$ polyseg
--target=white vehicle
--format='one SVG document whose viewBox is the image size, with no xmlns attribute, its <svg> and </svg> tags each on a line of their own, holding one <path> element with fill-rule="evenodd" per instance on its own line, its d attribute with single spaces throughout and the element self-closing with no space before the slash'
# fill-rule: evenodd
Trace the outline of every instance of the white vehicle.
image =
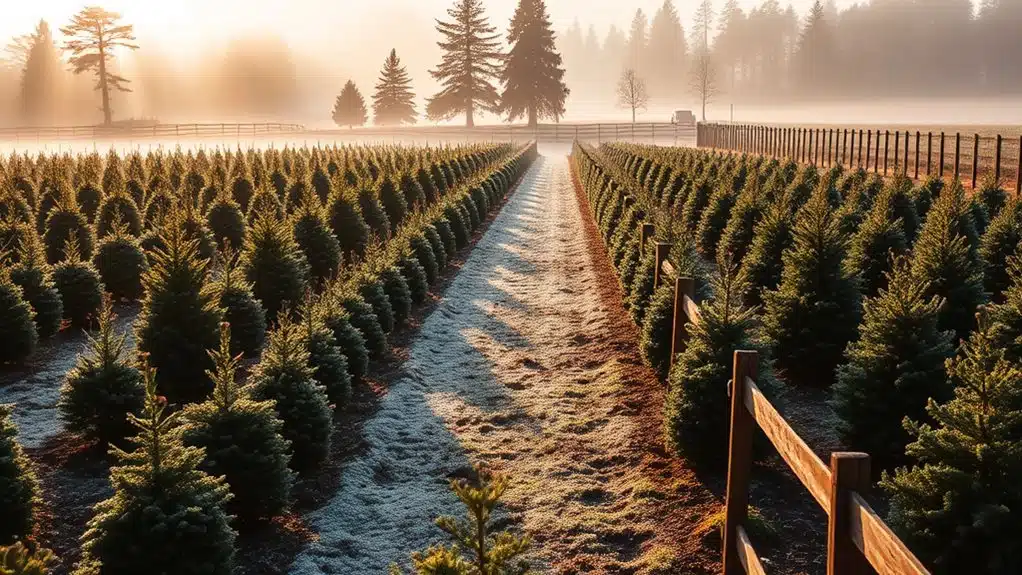
<svg viewBox="0 0 1022 575">
<path fill-rule="evenodd" d="M 679 110 L 674 112 L 671 121 L 672 124 L 680 124 L 694 125 L 696 122 L 696 118 L 694 114 L 691 110 Z"/>
</svg>

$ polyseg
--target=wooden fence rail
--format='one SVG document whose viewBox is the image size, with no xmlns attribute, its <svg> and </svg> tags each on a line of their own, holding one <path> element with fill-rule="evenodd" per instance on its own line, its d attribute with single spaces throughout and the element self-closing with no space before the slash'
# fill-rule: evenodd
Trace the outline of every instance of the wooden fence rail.
<svg viewBox="0 0 1022 575">
<path fill-rule="evenodd" d="M 729 458 L 726 493 L 723 541 L 723 575 L 767 575 L 745 528 L 748 518 L 750 478 L 753 460 L 753 435 L 758 425 L 790 469 L 828 516 L 827 555 L 827 575 L 929 575 L 928 571 L 869 505 L 862 495 L 870 489 L 870 456 L 864 453 L 844 452 L 832 453 L 828 467 L 796 433 L 756 385 L 758 358 L 756 351 L 736 350 L 728 390 L 731 400 Z M 673 280 L 675 292 L 673 321 L 672 362 L 684 348 L 687 324 L 697 324 L 702 321 L 698 304 L 694 301 L 695 285 L 693 278 L 682 277 L 667 258 L 671 245 L 652 241 L 655 231 L 651 223 L 640 226 L 640 250 L 655 249 L 656 261 L 654 280 L 656 288 Z"/>
<path fill-rule="evenodd" d="M 0 128 L 0 140 L 29 141 L 53 141 L 83 139 L 154 138 L 221 136 L 242 136 L 295 133 L 304 131 L 306 127 L 296 124 L 268 123 L 193 123 L 189 124 L 163 124 L 112 126 L 95 125 L 89 126 Z"/>
<path fill-rule="evenodd" d="M 1013 137 L 939 133 L 907 130 L 882 130 L 846 128 L 808 128 L 737 124 L 700 123 L 696 130 L 696 146 L 767 155 L 825 167 L 840 165 L 862 169 L 884 175 L 903 173 L 916 179 L 933 175 L 944 178 L 947 173 L 963 180 L 963 184 L 975 188 L 988 176 L 1005 185 L 1013 184 L 1016 193 L 1022 193 L 1022 136 Z"/>
</svg>

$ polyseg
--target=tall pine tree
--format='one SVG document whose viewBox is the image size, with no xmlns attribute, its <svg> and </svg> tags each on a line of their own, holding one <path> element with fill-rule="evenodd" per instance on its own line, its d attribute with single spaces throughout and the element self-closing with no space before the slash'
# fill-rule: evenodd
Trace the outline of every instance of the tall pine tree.
<svg viewBox="0 0 1022 575">
<path fill-rule="evenodd" d="M 62 64 L 48 24 L 45 20 L 40 20 L 35 31 L 30 37 L 31 46 L 28 51 L 25 66 L 22 72 L 20 102 L 21 106 L 22 120 L 26 125 L 52 125 L 57 121 L 58 101 L 60 90 L 60 77 L 62 73 Z"/>
<path fill-rule="evenodd" d="M 368 114 L 364 98 L 353 81 L 348 80 L 335 102 L 332 117 L 335 123 L 339 126 L 346 126 L 350 128 L 357 126 L 364 126 L 368 120 Z"/>
<path fill-rule="evenodd" d="M 417 114 L 414 102 L 414 94 L 411 88 L 411 80 L 407 72 L 406 67 L 402 66 L 395 49 L 392 49 L 384 65 L 373 96 L 374 124 L 382 126 L 395 126 L 405 124 L 415 124 Z"/>
<path fill-rule="evenodd" d="M 500 98 L 494 83 L 501 75 L 500 62 L 502 58 L 499 37 L 485 16 L 482 0 L 456 0 L 454 7 L 448 10 L 451 22 L 438 21 L 437 29 L 445 38 L 437 44 L 445 51 L 440 65 L 429 73 L 444 86 L 439 93 L 429 99 L 426 112 L 429 118 L 437 121 L 448 120 L 459 114 L 465 114 L 467 127 L 474 127 L 476 111 L 498 112 L 500 108 Z"/>
<path fill-rule="evenodd" d="M 536 127 L 540 118 L 551 118 L 556 120 L 564 114 L 564 104 L 569 91 L 564 82 L 564 71 L 560 54 L 556 50 L 555 39 L 544 0 L 520 0 L 510 25 L 508 40 L 512 47 L 506 58 L 501 78 L 504 85 L 501 104 L 510 122 L 527 115 L 529 127 Z"/>
</svg>

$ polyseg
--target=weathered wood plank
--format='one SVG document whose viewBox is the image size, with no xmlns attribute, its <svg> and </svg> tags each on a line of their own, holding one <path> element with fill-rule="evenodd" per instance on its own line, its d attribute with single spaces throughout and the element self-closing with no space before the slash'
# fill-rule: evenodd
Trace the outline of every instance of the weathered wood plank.
<svg viewBox="0 0 1022 575">
<path fill-rule="evenodd" d="M 830 503 L 831 479 L 830 471 L 800 437 L 792 429 L 765 397 L 752 380 L 745 382 L 745 405 L 756 421 L 795 474 L 822 508 L 827 511 Z"/>
<path fill-rule="evenodd" d="M 698 325 L 701 321 L 701 313 L 698 306 L 691 297 L 686 294 L 684 301 L 684 310 L 689 322 Z"/>
<path fill-rule="evenodd" d="M 747 575 L 767 575 L 755 550 L 752 545 L 747 533 L 743 527 L 739 526 L 737 531 L 738 539 L 738 546 L 737 544 L 739 558 L 744 569 Z"/>
<path fill-rule="evenodd" d="M 850 524 L 848 528 L 849 534 L 855 544 L 879 575 L 929 575 L 929 572 L 907 547 L 890 529 L 858 493 L 852 493 L 849 502 L 851 509 L 849 515 Z"/>
</svg>

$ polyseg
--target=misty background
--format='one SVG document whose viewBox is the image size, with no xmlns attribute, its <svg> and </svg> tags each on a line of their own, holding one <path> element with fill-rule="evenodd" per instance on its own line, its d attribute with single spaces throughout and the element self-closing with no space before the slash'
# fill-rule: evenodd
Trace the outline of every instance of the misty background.
<svg viewBox="0 0 1022 575">
<path fill-rule="evenodd" d="M 692 70 L 705 56 L 712 65 L 714 89 L 706 110 L 710 121 L 734 119 L 778 122 L 973 123 L 1022 123 L 1022 0 L 901 0 L 841 1 L 715 0 L 708 3 L 692 0 L 551 0 L 548 5 L 571 92 L 564 121 L 626 121 L 631 113 L 616 106 L 616 84 L 624 68 L 633 67 L 648 84 L 651 102 L 638 121 L 666 121 L 673 109 L 699 109 L 699 98 L 692 88 Z M 434 19 L 444 19 L 452 0 L 327 1 L 323 0 L 180 0 L 173 2 L 110 0 L 99 5 L 122 14 L 124 23 L 134 25 L 140 50 L 117 52 L 117 72 L 130 80 L 132 92 L 113 95 L 115 119 L 156 119 L 162 122 L 284 121 L 305 123 L 310 128 L 331 127 L 330 110 L 343 84 L 351 78 L 367 97 L 391 48 L 395 49 L 412 78 L 422 125 L 425 100 L 439 89 L 429 73 L 441 59 Z M 85 3 L 71 0 L 41 0 L 5 6 L 0 17 L 0 46 L 15 43 L 0 66 L 0 124 L 7 126 L 83 125 L 102 120 L 93 76 L 70 74 L 60 29 Z M 516 0 L 486 1 L 490 23 L 505 35 Z M 497 123 L 502 119 L 484 115 L 481 122 Z"/>
</svg>

